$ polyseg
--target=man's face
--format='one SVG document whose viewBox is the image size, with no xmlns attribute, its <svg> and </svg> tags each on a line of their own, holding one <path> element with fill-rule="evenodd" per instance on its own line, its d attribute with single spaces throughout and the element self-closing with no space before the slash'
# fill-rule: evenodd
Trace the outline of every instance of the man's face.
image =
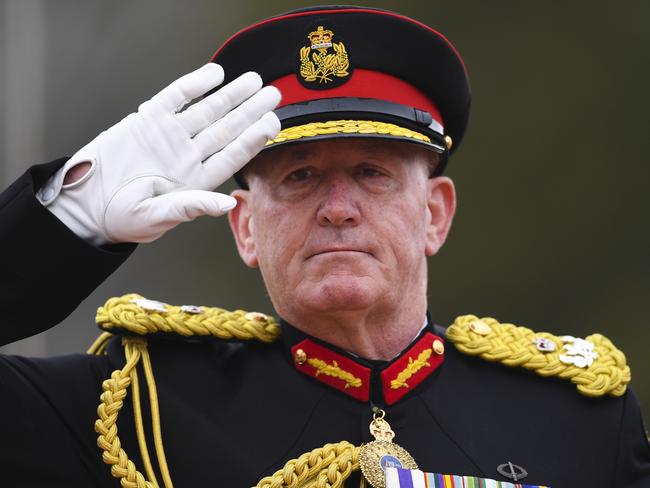
<svg viewBox="0 0 650 488">
<path fill-rule="evenodd" d="M 295 144 L 270 150 L 256 158 L 245 170 L 251 191 L 238 190 L 234 193 L 240 204 L 231 212 L 230 219 L 242 258 L 250 266 L 259 266 L 272 301 L 278 313 L 288 319 L 312 313 L 333 313 L 385 307 L 398 307 L 415 294 L 421 299 L 426 299 L 426 256 L 435 254 L 444 241 L 452 218 L 455 204 L 453 185 L 448 178 L 429 178 L 430 165 L 437 156 L 412 144 L 370 139 L 339 139 L 327 141 Z"/>
</svg>

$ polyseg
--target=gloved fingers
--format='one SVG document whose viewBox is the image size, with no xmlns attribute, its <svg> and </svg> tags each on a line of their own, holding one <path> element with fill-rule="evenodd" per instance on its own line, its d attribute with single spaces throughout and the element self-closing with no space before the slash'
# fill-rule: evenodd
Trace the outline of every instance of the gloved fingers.
<svg viewBox="0 0 650 488">
<path fill-rule="evenodd" d="M 236 139 L 245 131 L 277 106 L 281 98 L 280 92 L 275 87 L 267 86 L 258 92 L 235 109 L 203 131 L 197 134 L 194 139 L 197 149 L 204 160 Z"/>
<path fill-rule="evenodd" d="M 131 242 L 150 242 L 156 239 L 169 230 L 181 223 L 190 221 L 200 216 L 221 216 L 236 206 L 237 200 L 228 195 L 208 191 L 192 190 L 186 190 L 168 193 L 144 200 L 136 206 L 129 220 L 138 224 L 131 227 L 131 231 L 127 231 L 128 237 L 121 237 Z"/>
<path fill-rule="evenodd" d="M 150 222 L 174 222 L 178 223 L 190 221 L 202 215 L 220 216 L 235 207 L 237 203 L 236 199 L 228 195 L 209 191 L 193 190 L 184 190 L 164 194 L 149 199 L 150 211 Z"/>
<path fill-rule="evenodd" d="M 152 100 L 158 102 L 165 110 L 174 111 L 180 109 L 183 105 L 191 100 L 200 96 L 223 82 L 224 78 L 224 71 L 220 65 L 213 63 L 208 63 L 200 68 L 181 77 L 173 82 L 153 97 Z"/>
<path fill-rule="evenodd" d="M 206 189 L 216 188 L 244 166 L 261 151 L 268 140 L 275 138 L 280 131 L 281 127 L 280 121 L 273 112 L 268 112 L 246 130 L 238 137 L 219 152 L 207 159 L 203 164 L 204 174 L 199 185 Z"/>
<path fill-rule="evenodd" d="M 261 78 L 256 72 L 247 72 L 237 78 L 199 102 L 191 106 L 177 115 L 177 119 L 190 135 L 193 135 L 204 129 L 221 118 L 233 109 L 252 96 L 261 89 L 263 83 Z"/>
</svg>

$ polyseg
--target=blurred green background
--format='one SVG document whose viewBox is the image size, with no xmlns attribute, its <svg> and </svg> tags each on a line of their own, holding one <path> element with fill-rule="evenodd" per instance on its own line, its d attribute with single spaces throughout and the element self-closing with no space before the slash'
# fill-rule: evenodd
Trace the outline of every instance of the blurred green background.
<svg viewBox="0 0 650 488">
<path fill-rule="evenodd" d="M 608 335 L 626 354 L 633 370 L 633 383 L 650 420 L 650 331 L 644 311 L 650 297 L 649 164 L 650 2 L 538 2 L 476 1 L 365 1 L 364 5 L 388 8 L 418 19 L 442 31 L 462 53 L 469 70 L 474 96 L 473 112 L 463 145 L 452 159 L 448 172 L 459 188 L 459 211 L 447 246 L 430 261 L 430 304 L 435 321 L 447 325 L 459 314 L 472 313 L 555 333 L 582 336 L 598 331 Z M 174 1 L 4 0 L 1 4 L 0 97 L 4 115 L 0 116 L 1 180 L 3 188 L 32 164 L 71 154 L 174 79 L 206 62 L 221 42 L 242 27 L 267 16 L 317 2 L 273 1 Z M 94 310 L 111 296 L 132 292 L 172 303 L 199 304 L 272 312 L 257 271 L 247 269 L 240 263 L 225 219 L 202 219 L 174 230 L 158 242 L 140 247 L 131 258 L 55 330 L 2 348 L 4 352 L 37 355 L 50 355 L 84 350 L 98 332 L 94 325 Z M 272 45 L 259 46 L 275 56 Z"/>
</svg>

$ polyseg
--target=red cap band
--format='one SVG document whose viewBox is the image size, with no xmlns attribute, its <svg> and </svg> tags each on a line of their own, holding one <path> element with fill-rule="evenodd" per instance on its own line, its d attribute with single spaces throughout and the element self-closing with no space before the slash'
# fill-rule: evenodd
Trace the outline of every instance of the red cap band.
<svg viewBox="0 0 650 488">
<path fill-rule="evenodd" d="M 282 95 L 282 100 L 280 107 L 296 103 L 325 98 L 340 98 L 344 97 L 369 98 L 384 100 L 418 109 L 430 113 L 434 120 L 443 125 L 442 117 L 438 109 L 428 97 L 420 90 L 409 83 L 394 76 L 376 71 L 355 68 L 350 77 L 343 85 L 329 89 L 310 90 L 302 85 L 295 74 L 289 74 L 269 83 L 279 89 Z"/>
</svg>

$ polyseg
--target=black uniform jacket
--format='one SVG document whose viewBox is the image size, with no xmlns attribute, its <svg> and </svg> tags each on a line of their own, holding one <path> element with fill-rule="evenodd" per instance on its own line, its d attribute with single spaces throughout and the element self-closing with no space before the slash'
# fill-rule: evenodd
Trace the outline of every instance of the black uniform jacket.
<svg viewBox="0 0 650 488">
<path fill-rule="evenodd" d="M 372 418 L 371 403 L 385 408 L 397 442 L 409 451 L 423 470 L 448 474 L 471 475 L 507 481 L 495 468 L 509 461 L 528 470 L 524 483 L 549 485 L 555 488 L 596 487 L 650 487 L 650 448 L 644 431 L 638 402 L 630 389 L 623 397 L 591 399 L 580 395 L 568 381 L 544 377 L 463 355 L 447 343 L 443 363 L 393 405 L 387 406 L 377 376 L 389 363 L 364 361 L 320 342 L 321 346 L 373 370 L 370 401 L 360 401 L 296 370 L 290 349 L 306 337 L 285 323 L 281 341 L 273 344 L 151 339 L 149 346 L 158 389 L 164 444 L 170 471 L 176 487 L 249 487 L 283 466 L 286 461 L 325 444 L 345 440 L 357 445 L 372 439 L 367 428 Z M 94 427 L 102 381 L 124 365 L 124 355 L 119 339 L 112 339 L 105 356 L 75 355 L 40 359 L 0 356 L 0 487 L 119 487 L 102 460 Z M 0 196 L 0 342 L 5 343 L 43 331 L 59 322 L 129 255 L 132 245 L 96 249 L 79 240 L 34 199 L 34 190 L 62 161 L 33 168 Z M 118 424 L 122 445 L 141 472 L 143 468 L 134 432 L 132 406 L 127 396 Z M 429 324 L 422 334 L 444 335 L 444 331 Z"/>
</svg>

